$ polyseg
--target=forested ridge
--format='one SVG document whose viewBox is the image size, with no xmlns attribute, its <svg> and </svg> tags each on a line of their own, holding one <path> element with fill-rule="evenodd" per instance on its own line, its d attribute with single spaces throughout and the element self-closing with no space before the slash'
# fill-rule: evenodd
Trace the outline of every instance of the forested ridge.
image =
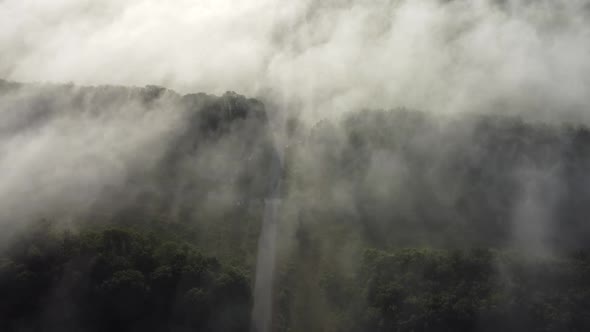
<svg viewBox="0 0 590 332">
<path fill-rule="evenodd" d="M 51 331 L 70 330 L 103 331 L 168 330 L 248 331 L 252 300 L 249 267 L 238 261 L 221 261 L 213 256 L 203 255 L 195 245 L 179 239 L 163 237 L 154 232 L 115 228 L 76 233 L 53 230 L 47 221 L 37 223 L 19 237 L 17 242 L 4 252 L 0 265 L 1 317 L 3 330 L 36 330 Z M 364 249 L 361 267 L 353 274 L 340 274 L 329 264 L 321 266 L 317 282 L 318 294 L 302 296 L 319 304 L 303 303 L 296 293 L 306 280 L 294 265 L 280 277 L 277 330 L 314 328 L 354 331 L 519 331 L 523 329 L 539 331 L 583 331 L 588 326 L 590 259 L 586 253 L 579 252 L 558 258 L 534 259 L 512 252 L 484 249 L 456 250 L 407 248 L 385 251 Z M 322 312 L 310 312 L 315 307 L 323 307 Z"/>
<path fill-rule="evenodd" d="M 160 87 L 134 88 L 15 83 L 0 80 L 0 110 L 8 121 L 0 125 L 2 168 L 24 181 L 7 189 L 19 188 L 1 202 L 0 329 L 8 331 L 146 331 L 247 331 L 250 327 L 255 259 L 265 200 L 270 195 L 269 167 L 280 157 L 282 161 L 278 255 L 273 291 L 273 331 L 584 331 L 590 329 L 590 270 L 587 240 L 590 228 L 586 221 L 590 208 L 590 130 L 581 124 L 537 122 L 519 113 L 438 115 L 434 112 L 403 109 L 358 111 L 312 123 L 288 118 L 282 144 L 276 143 L 277 129 L 269 121 L 275 111 L 259 101 L 230 92 L 219 97 L 203 94 L 182 95 Z M 20 164 L 39 155 L 32 168 L 10 169 L 11 159 Z"/>
<path fill-rule="evenodd" d="M 239 267 L 221 263 L 214 257 L 204 255 L 186 242 L 175 240 L 165 241 L 154 233 L 142 233 L 128 230 L 110 229 L 95 232 L 87 231 L 77 234 L 66 232 L 57 235 L 49 229 L 47 223 L 40 223 L 32 230 L 28 231 L 7 252 L 1 266 L 2 316 L 3 330 L 42 330 L 47 331 L 80 330 L 96 331 L 155 330 L 186 330 L 239 331 L 249 324 L 250 286 L 245 272 Z"/>
</svg>

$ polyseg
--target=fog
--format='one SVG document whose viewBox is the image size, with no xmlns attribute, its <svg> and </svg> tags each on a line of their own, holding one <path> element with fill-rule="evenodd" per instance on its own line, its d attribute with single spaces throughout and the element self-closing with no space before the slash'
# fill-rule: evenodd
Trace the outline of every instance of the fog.
<svg viewBox="0 0 590 332">
<path fill-rule="evenodd" d="M 250 281 L 238 310 L 253 311 L 253 331 L 303 330 L 371 330 L 372 319 L 396 306 L 379 299 L 399 297 L 386 278 L 359 281 L 350 277 L 373 263 L 371 274 L 384 266 L 383 276 L 393 272 L 378 260 L 432 259 L 444 270 L 461 260 L 478 262 L 478 273 L 489 267 L 500 269 L 509 299 L 511 278 L 520 275 L 509 268 L 521 264 L 503 260 L 503 249 L 541 259 L 560 257 L 574 250 L 588 250 L 590 202 L 590 131 L 590 2 L 585 0 L 304 0 L 291 2 L 272 0 L 178 0 L 172 1 L 0 0 L 0 250 L 14 242 L 13 232 L 45 217 L 65 228 L 84 231 L 86 226 L 123 225 L 160 233 L 177 232 L 204 253 L 247 270 L 218 280 Z M 189 294 L 196 305 L 206 305 L 204 285 L 187 282 L 185 290 L 170 293 L 170 309 Z M 499 251 L 458 258 L 452 251 L 476 247 Z M 350 307 L 329 298 L 328 290 L 351 298 Z M 155 267 L 131 275 L 153 283 Z M 380 295 L 368 295 L 367 285 L 374 282 L 384 289 Z M 224 303 L 214 324 L 229 322 Z M 459 273 L 446 281 L 473 277 Z M 434 251 L 402 251 L 408 248 L 429 248 Z M 164 268 L 172 264 L 155 253 Z M 384 253 L 364 255 L 366 248 Z M 403 250 L 389 257 L 386 250 Z M 563 284 L 548 278 L 547 285 Z M 373 297 L 372 309 L 363 312 Z M 487 279 L 492 290 L 498 285 Z"/>
<path fill-rule="evenodd" d="M 58 1 L 5 0 L 0 3 L 0 77 L 20 81 L 48 81 L 87 84 L 161 85 L 183 92 L 221 93 L 229 89 L 251 96 L 265 96 L 271 91 L 283 95 L 313 120 L 357 108 L 386 108 L 397 106 L 440 112 L 457 112 L 489 110 L 534 111 L 552 119 L 570 117 L 588 119 L 580 111 L 588 106 L 590 79 L 590 30 L 588 1 L 582 0 L 535 1 L 513 0 L 438 1 L 434 0 L 402 1 L 323 1 L 307 0 L 287 3 L 272 0 L 158 1 L 141 0 L 119 1 L 62 0 Z"/>
<path fill-rule="evenodd" d="M 0 166 L 4 179 L 0 185 L 1 220 L 16 222 L 48 216 L 73 216 L 90 208 L 102 191 L 125 183 L 130 169 L 140 167 L 150 169 L 162 154 L 171 130 L 178 127 L 182 113 L 156 106 L 152 112 L 148 112 L 145 107 L 137 103 L 139 99 L 114 100 L 106 93 L 102 95 L 85 94 L 83 90 L 72 87 L 51 87 L 45 88 L 32 86 L 11 94 L 4 91 L 0 108 L 3 121 L 0 132 L 2 136 Z M 83 99 L 76 107 L 75 97 Z M 162 102 L 168 107 L 174 104 Z"/>
</svg>

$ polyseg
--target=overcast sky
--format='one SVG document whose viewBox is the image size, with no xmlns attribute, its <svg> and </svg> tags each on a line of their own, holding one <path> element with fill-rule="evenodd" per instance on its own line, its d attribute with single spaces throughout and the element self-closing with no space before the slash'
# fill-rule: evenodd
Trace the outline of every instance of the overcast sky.
<svg viewBox="0 0 590 332">
<path fill-rule="evenodd" d="M 385 108 L 399 106 L 444 112 L 510 108 L 515 109 L 541 109 L 545 112 L 579 112 L 590 104 L 590 2 L 583 0 L 506 0 L 502 1 L 474 0 L 439 1 L 433 0 L 307 0 L 289 1 L 267 0 L 177 0 L 161 1 L 139 0 L 0 0 L 0 78 L 21 81 L 73 82 L 79 84 L 161 85 L 183 92 L 221 93 L 229 89 L 252 96 L 264 95 L 270 91 L 315 117 L 320 117 L 347 109 L 365 107 Z"/>
</svg>

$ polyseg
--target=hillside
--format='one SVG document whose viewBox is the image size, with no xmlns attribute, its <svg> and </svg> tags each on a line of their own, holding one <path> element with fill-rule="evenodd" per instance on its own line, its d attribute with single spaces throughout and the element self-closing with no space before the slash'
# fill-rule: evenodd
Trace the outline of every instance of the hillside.
<svg viewBox="0 0 590 332">
<path fill-rule="evenodd" d="M 434 110 L 363 110 L 311 122 L 289 117 L 283 131 L 271 122 L 277 111 L 259 101 L 230 92 L 218 97 L 201 93 L 183 95 L 161 87 L 82 86 L 51 84 L 28 84 L 0 81 L 0 170 L 6 177 L 0 185 L 0 244 L 0 329 L 8 331 L 46 330 L 120 331 L 151 330 L 249 331 L 258 237 L 261 231 L 265 198 L 280 198 L 276 276 L 273 285 L 273 331 L 582 331 L 590 329 L 588 259 L 590 201 L 590 131 L 585 126 L 535 121 L 514 115 L 518 110 L 497 115 L 474 113 L 441 116 Z M 278 158 L 282 163 L 280 193 L 274 193 L 270 176 Z"/>
</svg>

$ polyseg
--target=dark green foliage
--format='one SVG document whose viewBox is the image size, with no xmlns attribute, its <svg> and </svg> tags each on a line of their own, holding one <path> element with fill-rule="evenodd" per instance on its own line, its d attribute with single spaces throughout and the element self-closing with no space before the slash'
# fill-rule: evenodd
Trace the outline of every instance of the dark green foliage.
<svg viewBox="0 0 590 332">
<path fill-rule="evenodd" d="M 345 316 L 352 316 L 357 325 L 347 330 L 363 331 L 587 331 L 590 326 L 590 317 L 587 313 L 590 306 L 590 300 L 587 295 L 590 288 L 589 259 L 583 255 L 572 255 L 568 257 L 538 260 L 517 255 L 481 249 L 466 251 L 420 249 L 403 249 L 388 253 L 374 250 L 366 250 L 363 265 L 355 282 L 357 299 L 348 295 L 349 301 L 366 299 L 366 308 L 345 311 Z M 342 278 L 334 278 L 323 287 L 329 293 L 342 282 Z"/>
<path fill-rule="evenodd" d="M 319 122 L 309 130 L 292 118 L 286 125 L 287 143 L 282 154 L 281 208 L 279 224 L 278 265 L 273 293 L 273 331 L 590 331 L 590 260 L 587 254 L 590 232 L 590 132 L 586 127 L 532 122 L 516 116 L 463 115 L 454 118 L 401 109 L 389 111 L 362 111 Z M 0 331 L 246 331 L 252 306 L 249 270 L 253 268 L 265 200 L 277 182 L 272 165 L 279 160 L 263 103 L 229 92 L 220 97 L 203 94 L 179 95 L 163 88 L 87 87 L 44 84 L 26 85 L 0 80 L 0 95 L 6 115 L 0 125 L 0 138 L 35 136 L 58 120 L 81 117 L 95 128 L 101 128 L 103 117 L 116 119 L 127 111 L 141 110 L 133 116 L 163 112 L 179 118 L 164 136 L 145 146 L 149 162 L 133 162 L 122 156 L 115 160 L 117 182 L 98 183 L 87 207 L 69 206 L 71 198 L 42 209 L 26 196 L 18 204 L 34 211 L 12 221 L 12 210 L 2 216 L 0 235 Z M 79 229 L 98 226 L 101 231 L 57 232 L 46 222 L 37 223 L 12 240 L 15 231 L 36 213 L 57 220 L 79 218 L 72 223 Z M 87 190 L 85 180 L 82 186 L 67 187 L 61 193 L 70 198 Z M 53 209 L 64 212 L 58 216 L 52 214 Z"/>
<path fill-rule="evenodd" d="M 249 325 L 249 317 L 251 302 L 249 279 L 241 269 L 222 264 L 215 258 L 202 255 L 188 244 L 164 241 L 151 234 L 119 229 L 109 229 L 98 232 L 66 233 L 56 236 L 47 228 L 45 234 L 32 236 L 28 231 L 19 242 L 9 249 L 0 266 L 0 320 L 3 331 L 27 329 L 50 331 L 76 330 L 93 331 L 168 330 L 245 331 Z"/>
</svg>

